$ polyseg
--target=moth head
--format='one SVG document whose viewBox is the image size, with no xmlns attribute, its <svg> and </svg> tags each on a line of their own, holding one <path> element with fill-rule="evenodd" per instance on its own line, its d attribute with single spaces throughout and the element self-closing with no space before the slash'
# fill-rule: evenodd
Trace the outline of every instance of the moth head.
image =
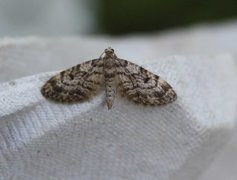
<svg viewBox="0 0 237 180">
<path fill-rule="evenodd" d="M 110 47 L 106 48 L 104 52 L 106 53 L 104 54 L 111 55 L 114 53 L 114 49 Z"/>
</svg>

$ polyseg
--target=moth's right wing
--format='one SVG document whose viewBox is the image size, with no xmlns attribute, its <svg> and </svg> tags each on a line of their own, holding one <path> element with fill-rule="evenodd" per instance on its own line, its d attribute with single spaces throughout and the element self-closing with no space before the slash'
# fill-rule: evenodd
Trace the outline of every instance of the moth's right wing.
<svg viewBox="0 0 237 180">
<path fill-rule="evenodd" d="M 103 81 L 104 76 L 103 75 L 103 60 L 101 59 L 94 59 L 77 65 L 73 67 L 61 72 L 53 77 L 47 81 L 41 89 L 41 94 L 42 92 L 43 96 L 51 100 L 59 102 L 78 102 L 83 101 L 90 98 L 91 97 L 96 94 L 96 93 L 101 86 L 101 84 Z"/>
<path fill-rule="evenodd" d="M 116 62 L 117 71 L 119 84 L 118 86 L 120 91 L 122 95 L 124 95 L 135 102 L 147 105 L 161 105 L 169 103 L 175 100 L 176 100 L 177 96 L 175 92 L 171 86 L 165 81 L 158 76 L 138 65 L 123 59 L 117 59 Z"/>
</svg>

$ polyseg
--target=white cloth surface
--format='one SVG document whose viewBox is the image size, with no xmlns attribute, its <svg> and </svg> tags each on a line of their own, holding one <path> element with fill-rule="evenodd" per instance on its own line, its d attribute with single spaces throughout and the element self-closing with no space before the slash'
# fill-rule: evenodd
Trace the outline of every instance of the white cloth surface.
<svg viewBox="0 0 237 180">
<path fill-rule="evenodd" d="M 0 179 L 127 179 L 172 179 L 176 180 L 197 179 L 217 155 L 219 150 L 224 146 L 233 131 L 236 109 L 236 58 L 237 27 L 235 23 L 216 26 L 205 26 L 165 33 L 160 35 L 128 37 L 119 40 L 105 37 L 101 38 L 58 38 L 50 39 L 34 38 L 6 39 L 0 41 L 0 82 L 12 81 L 0 85 Z M 139 106 L 117 95 L 113 111 L 108 111 L 104 103 L 104 94 L 97 95 L 92 101 L 68 106 L 49 102 L 42 97 L 39 91 L 41 86 L 53 73 L 47 73 L 21 79 L 13 80 L 21 77 L 35 74 L 40 72 L 57 70 L 66 68 L 86 60 L 98 57 L 102 50 L 109 45 L 113 46 L 118 56 L 142 65 L 161 76 L 171 84 L 178 93 L 178 100 L 168 106 L 152 108 Z M 212 167 L 210 173 L 206 172 L 202 179 L 209 179 L 221 180 L 227 177 L 231 180 L 236 180 L 234 165 L 228 161 L 235 160 L 236 139 L 232 139 L 231 143 Z M 173 56 L 163 57 L 172 54 L 179 54 L 184 56 Z"/>
<path fill-rule="evenodd" d="M 0 156 L 1 170 L 0 174 L 3 179 L 83 179 L 87 180 L 95 179 L 100 180 L 113 179 L 117 180 L 128 179 L 141 179 L 148 180 L 159 179 L 163 180 L 170 179 L 180 180 L 187 179 L 197 179 L 202 171 L 206 169 L 231 134 L 236 116 L 235 110 L 237 99 L 235 78 L 237 74 L 232 56 L 226 54 L 215 56 L 186 57 L 176 56 L 168 57 L 161 59 L 151 59 L 143 63 L 153 72 L 160 75 L 172 85 L 178 94 L 178 99 L 174 103 L 161 107 L 144 107 L 117 96 L 113 109 L 109 112 L 104 103 L 104 93 L 100 94 L 90 101 L 80 104 L 69 105 L 52 103 L 43 98 L 40 92 L 40 88 L 43 84 L 53 73 L 46 73 L 20 79 L 1 84 L 0 89 L 0 142 L 1 152 Z"/>
<path fill-rule="evenodd" d="M 210 26 L 206 25 L 172 31 L 157 34 L 138 36 L 131 36 L 116 38 L 97 36 L 99 37 L 75 37 L 53 38 L 40 38 L 36 37 L 20 38 L 9 38 L 1 39 L 0 44 L 0 63 L 1 67 L 0 76 L 0 82 L 16 79 L 18 78 L 43 72 L 52 71 L 69 67 L 86 60 L 98 57 L 106 47 L 111 46 L 115 49 L 118 56 L 134 61 L 140 60 L 140 61 L 158 58 L 173 55 L 181 55 L 186 57 L 191 56 L 213 55 L 215 56 L 219 54 L 231 54 L 232 58 L 237 58 L 237 48 L 236 44 L 237 40 L 237 22 L 233 22 L 231 23 L 224 23 L 220 25 Z M 142 66 L 147 64 L 141 62 Z"/>
</svg>

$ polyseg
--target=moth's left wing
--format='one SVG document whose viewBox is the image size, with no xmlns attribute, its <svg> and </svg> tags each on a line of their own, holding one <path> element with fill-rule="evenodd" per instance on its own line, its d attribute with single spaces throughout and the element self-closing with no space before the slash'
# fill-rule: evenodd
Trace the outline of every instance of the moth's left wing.
<svg viewBox="0 0 237 180">
<path fill-rule="evenodd" d="M 42 92 L 43 96 L 51 100 L 59 102 L 80 102 L 90 98 L 91 97 L 97 92 L 103 82 L 103 60 L 101 59 L 95 59 L 93 60 L 87 61 L 77 65 L 64 71 L 63 71 L 49 79 L 41 89 L 41 94 Z"/>
<path fill-rule="evenodd" d="M 161 105 L 169 103 L 173 101 L 177 98 L 177 96 L 175 92 L 171 86 L 165 81 L 158 76 L 140 66 L 126 60 L 120 59 L 116 59 L 116 65 L 118 80 L 118 87 L 122 95 L 124 95 L 135 102 L 144 104 L 153 105 Z"/>
</svg>

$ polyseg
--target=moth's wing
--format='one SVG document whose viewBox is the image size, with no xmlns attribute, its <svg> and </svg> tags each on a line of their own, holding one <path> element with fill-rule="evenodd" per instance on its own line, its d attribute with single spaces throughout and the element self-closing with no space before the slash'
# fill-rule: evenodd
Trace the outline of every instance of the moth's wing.
<svg viewBox="0 0 237 180">
<path fill-rule="evenodd" d="M 121 59 L 117 59 L 116 62 L 118 81 L 118 87 L 122 95 L 127 96 L 127 97 L 135 102 L 144 104 L 153 105 L 161 105 L 169 103 L 173 101 L 177 98 L 177 96 L 175 92 L 169 84 L 158 76 L 154 74 L 140 66 L 126 60 Z"/>
<path fill-rule="evenodd" d="M 101 84 L 103 81 L 104 76 L 103 75 L 103 60 L 101 59 L 95 59 L 93 60 L 84 62 L 64 71 L 63 71 L 58 74 L 54 76 L 45 83 L 41 90 L 41 93 L 47 98 L 54 101 L 63 102 L 78 102 L 83 101 L 90 98 L 91 97 L 96 94 L 96 93 L 101 86 Z"/>
</svg>

